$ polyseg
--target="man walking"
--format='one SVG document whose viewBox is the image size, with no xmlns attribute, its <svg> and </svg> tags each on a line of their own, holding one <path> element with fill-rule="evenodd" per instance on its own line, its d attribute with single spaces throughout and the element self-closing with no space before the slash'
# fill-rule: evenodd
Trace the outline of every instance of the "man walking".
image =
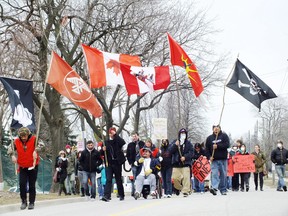
<svg viewBox="0 0 288 216">
<path fill-rule="evenodd" d="M 213 195 L 217 195 L 217 192 L 219 188 L 221 194 L 223 195 L 227 195 L 226 183 L 227 171 L 227 149 L 228 149 L 230 145 L 229 138 L 226 133 L 222 132 L 220 125 L 214 125 L 212 128 L 214 133 L 207 137 L 206 142 L 206 147 L 211 163 L 211 187 L 210 191 Z"/>
<path fill-rule="evenodd" d="M 277 142 L 277 148 L 272 151 L 271 154 L 271 160 L 275 165 L 275 169 L 278 176 L 278 180 L 277 191 L 281 191 L 280 192 L 284 190 L 285 192 L 287 191 L 287 187 L 285 181 L 284 182 L 285 172 L 285 164 L 287 164 L 288 162 L 288 151 L 283 146 L 283 141 L 279 140 Z"/>
<path fill-rule="evenodd" d="M 29 204 L 28 209 L 34 209 L 34 205 L 36 197 L 36 188 L 35 186 L 37 178 L 39 158 L 35 148 L 36 136 L 32 135 L 30 131 L 27 127 L 21 127 L 18 131 L 18 138 L 15 139 L 14 144 L 14 148 L 8 150 L 8 154 L 11 154 L 12 162 L 18 164 L 19 168 L 19 177 L 20 191 L 20 195 L 22 202 L 20 209 L 22 210 L 26 209 L 27 205 L 27 181 L 29 186 Z M 34 168 L 34 160 L 36 160 L 36 164 Z M 14 154 L 16 152 L 18 157 Z"/>
<path fill-rule="evenodd" d="M 108 161 L 105 164 L 108 162 L 108 166 L 104 169 L 106 169 L 106 183 L 102 200 L 108 202 L 111 198 L 112 179 L 114 173 L 114 175 L 116 182 L 120 201 L 124 201 L 124 191 L 122 179 L 122 164 L 126 161 L 122 148 L 125 144 L 125 142 L 116 132 L 116 128 L 112 126 L 109 130 L 109 140 L 105 141 L 105 147 L 104 145 L 102 149 L 103 149 L 102 154 L 103 155 L 107 152 L 106 156 L 108 156 L 104 159 Z"/>
<path fill-rule="evenodd" d="M 96 175 L 97 167 L 98 167 L 102 164 L 102 160 L 100 154 L 95 148 L 95 147 L 94 143 L 90 140 L 91 141 L 87 141 L 86 148 L 86 149 L 82 151 L 79 161 L 83 169 L 83 175 L 82 184 L 84 188 L 85 194 L 87 199 L 95 200 L 96 194 Z M 89 197 L 88 181 L 88 177 L 89 178 L 92 184 L 91 189 L 91 197 Z"/>
</svg>

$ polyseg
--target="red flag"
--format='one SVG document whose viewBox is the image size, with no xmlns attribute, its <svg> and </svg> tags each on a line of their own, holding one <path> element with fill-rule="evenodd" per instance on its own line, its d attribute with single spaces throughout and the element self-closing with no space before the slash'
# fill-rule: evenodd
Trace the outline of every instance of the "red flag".
<svg viewBox="0 0 288 216">
<path fill-rule="evenodd" d="M 92 93 L 91 90 L 86 83 L 70 66 L 67 62 L 66 62 L 53 51 L 49 68 L 48 73 L 48 77 L 47 82 L 54 88 L 62 95 L 66 97 L 78 106 L 89 111 L 94 117 L 100 117 L 102 114 L 102 109 L 99 104 L 95 97 Z"/>
<path fill-rule="evenodd" d="M 140 60 L 138 56 L 134 56 L 123 54 L 119 54 L 103 52 L 95 48 L 90 47 L 86 45 L 82 44 L 82 48 L 86 59 L 88 69 L 90 76 L 90 84 L 91 88 L 98 88 L 109 85 L 117 85 L 119 84 L 124 86 L 124 82 L 122 74 L 120 67 L 120 63 L 128 65 L 141 66 Z"/>
<path fill-rule="evenodd" d="M 167 33 L 170 46 L 170 54 L 171 64 L 173 65 L 177 65 L 182 67 L 185 68 L 186 72 L 188 76 L 193 89 L 196 96 L 197 97 L 201 94 L 204 89 L 202 83 L 202 82 L 196 67 L 189 57 L 179 44 Z"/>
<path fill-rule="evenodd" d="M 129 95 L 135 94 L 140 95 L 147 92 L 161 89 L 165 89 L 169 86 L 170 82 L 169 66 L 146 67 L 131 66 L 122 64 L 120 64 L 120 65 L 124 80 L 126 89 Z"/>
</svg>

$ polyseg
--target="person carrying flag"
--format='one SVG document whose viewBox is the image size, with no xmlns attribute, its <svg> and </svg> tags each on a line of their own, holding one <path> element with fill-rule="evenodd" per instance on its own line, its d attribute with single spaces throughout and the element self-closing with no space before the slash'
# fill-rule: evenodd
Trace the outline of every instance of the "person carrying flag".
<svg viewBox="0 0 288 216">
<path fill-rule="evenodd" d="M 37 151 L 41 149 L 35 147 L 36 137 L 30 131 L 27 127 L 22 127 L 18 129 L 18 138 L 14 139 L 14 144 L 8 149 L 8 153 L 11 157 L 13 163 L 18 164 L 19 168 L 20 195 L 22 203 L 20 207 L 21 211 L 22 210 L 26 209 L 27 205 L 27 181 L 29 186 L 28 192 L 29 194 L 29 202 L 28 209 L 34 209 L 34 205 L 36 197 L 36 183 L 38 170 L 39 158 Z M 34 160 L 36 160 L 36 164 L 34 167 Z"/>
</svg>

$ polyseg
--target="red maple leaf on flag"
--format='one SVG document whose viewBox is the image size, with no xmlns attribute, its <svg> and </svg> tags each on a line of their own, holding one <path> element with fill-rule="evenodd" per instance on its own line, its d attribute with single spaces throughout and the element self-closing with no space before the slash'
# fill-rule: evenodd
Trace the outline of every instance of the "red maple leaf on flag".
<svg viewBox="0 0 288 216">
<path fill-rule="evenodd" d="M 120 73 L 120 66 L 119 61 L 115 61 L 117 60 L 110 59 L 108 63 L 107 61 L 106 67 L 109 69 L 112 69 L 113 70 L 113 74 L 114 73 L 118 76 Z"/>
</svg>

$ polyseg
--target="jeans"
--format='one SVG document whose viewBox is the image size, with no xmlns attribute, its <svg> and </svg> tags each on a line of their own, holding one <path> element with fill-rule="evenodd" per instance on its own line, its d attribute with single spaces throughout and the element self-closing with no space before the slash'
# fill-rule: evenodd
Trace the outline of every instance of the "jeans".
<svg viewBox="0 0 288 216">
<path fill-rule="evenodd" d="M 136 179 L 135 182 L 135 186 L 136 192 L 141 193 L 142 191 L 145 179 L 147 179 L 149 183 L 150 187 L 150 192 L 154 192 L 156 189 L 156 178 L 154 174 L 151 174 L 146 177 L 139 174 Z"/>
<path fill-rule="evenodd" d="M 75 194 L 75 175 L 73 172 L 72 174 L 68 174 L 65 180 L 65 185 L 67 193 L 70 194 L 72 193 Z"/>
<path fill-rule="evenodd" d="M 88 179 L 89 178 L 92 184 L 91 189 L 91 198 L 95 198 L 96 196 L 96 172 L 89 172 L 83 171 L 83 180 L 82 182 L 86 196 L 89 196 Z"/>
<path fill-rule="evenodd" d="M 98 177 L 97 180 L 98 189 L 98 193 L 99 197 L 103 197 L 104 195 L 104 185 L 102 185 L 101 181 L 101 177 Z"/>
<path fill-rule="evenodd" d="M 132 188 L 131 195 L 134 196 L 135 192 L 135 183 L 136 175 L 137 167 L 133 165 L 132 165 L 131 169 L 133 176 L 133 180 L 131 182 Z"/>
<path fill-rule="evenodd" d="M 162 182 L 163 182 L 164 194 L 167 195 L 172 195 L 172 167 L 171 167 L 161 170 Z"/>
<path fill-rule="evenodd" d="M 278 184 L 277 189 L 281 189 L 282 187 L 286 185 L 284 180 L 285 174 L 285 165 L 276 165 L 275 168 L 278 178 Z"/>
<path fill-rule="evenodd" d="M 226 185 L 228 190 L 229 188 L 229 191 L 232 187 L 232 176 L 227 176 L 226 181 L 227 179 Z"/>
<path fill-rule="evenodd" d="M 227 160 L 213 160 L 211 166 L 211 185 L 213 189 L 219 189 L 221 193 L 226 192 L 226 186 L 227 168 Z"/>
<path fill-rule="evenodd" d="M 197 178 L 194 177 L 195 192 L 199 193 L 200 192 L 204 192 L 204 182 L 200 182 Z"/>
</svg>

